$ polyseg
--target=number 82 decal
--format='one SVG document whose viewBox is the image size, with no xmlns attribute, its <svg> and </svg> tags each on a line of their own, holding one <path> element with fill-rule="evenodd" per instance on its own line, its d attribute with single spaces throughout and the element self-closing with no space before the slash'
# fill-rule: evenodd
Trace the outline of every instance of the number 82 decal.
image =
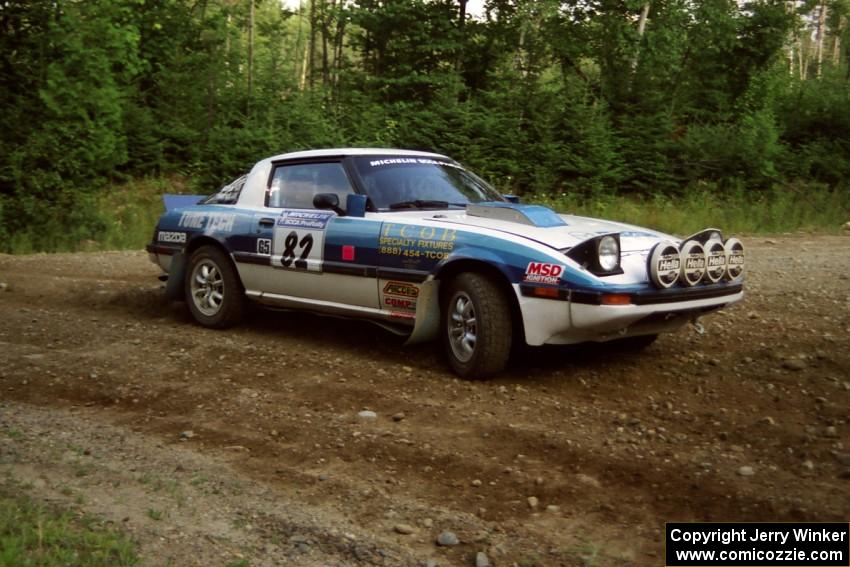
<svg viewBox="0 0 850 567">
<path fill-rule="evenodd" d="M 284 244 L 284 248 L 281 257 L 281 263 L 285 268 L 293 267 L 297 269 L 307 269 L 307 259 L 313 246 L 314 240 L 311 234 L 304 235 L 300 240 L 296 231 L 292 231 L 285 237 Z"/>
</svg>

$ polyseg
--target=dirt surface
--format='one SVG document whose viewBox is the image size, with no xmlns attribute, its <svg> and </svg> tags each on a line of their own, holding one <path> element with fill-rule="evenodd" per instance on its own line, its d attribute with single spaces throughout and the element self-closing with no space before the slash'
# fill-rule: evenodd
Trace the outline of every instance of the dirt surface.
<svg viewBox="0 0 850 567">
<path fill-rule="evenodd" d="M 165 302 L 157 270 L 142 252 L 0 257 L 0 380 L 0 473 L 16 478 L 33 495 L 101 516 L 123 527 L 139 543 L 144 565 L 222 565 L 245 558 L 252 565 L 424 565 L 430 559 L 441 565 L 474 565 L 476 552 L 485 552 L 493 565 L 662 565 L 664 521 L 847 521 L 850 494 L 850 236 L 802 236 L 748 239 L 749 272 L 745 302 L 703 319 L 704 335 L 690 327 L 666 336 L 640 354 L 602 347 L 528 349 L 503 375 L 485 383 L 460 381 L 447 370 L 436 344 L 404 348 L 401 339 L 367 323 L 256 309 L 241 327 L 220 333 L 193 326 L 181 305 Z M 457 546 L 437 546 L 436 537 L 448 529 L 461 540 Z M 361 409 L 377 412 L 375 420 L 357 417 Z"/>
</svg>

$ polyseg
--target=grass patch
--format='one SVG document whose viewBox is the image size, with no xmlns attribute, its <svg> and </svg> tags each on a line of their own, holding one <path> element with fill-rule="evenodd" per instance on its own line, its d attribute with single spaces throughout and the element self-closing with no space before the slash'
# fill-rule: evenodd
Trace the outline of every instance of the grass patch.
<svg viewBox="0 0 850 567">
<path fill-rule="evenodd" d="M 0 486 L 0 567 L 57 567 L 61 566 L 86 567 L 118 567 L 135 565 L 137 561 L 134 546 L 129 540 L 90 517 L 78 517 L 72 513 L 37 503 L 21 493 L 20 486 L 13 483 L 5 483 Z"/>
<path fill-rule="evenodd" d="M 619 221 L 684 236 L 709 227 L 721 228 L 727 235 L 734 233 L 756 234 L 761 233 L 778 233 L 795 231 L 838 232 L 843 224 L 850 219 L 850 192 L 830 189 L 823 186 L 809 184 L 802 186 L 785 186 L 762 192 L 743 192 L 721 195 L 707 187 L 697 187 L 677 197 L 656 194 L 648 197 L 601 195 L 583 199 L 568 193 L 529 198 L 529 202 L 543 204 L 561 212 Z"/>
<path fill-rule="evenodd" d="M 15 440 L 23 438 L 23 432 L 17 429 L 13 428 L 3 428 L 2 432 L 10 438 Z"/>
<path fill-rule="evenodd" d="M 184 193 L 185 186 L 178 180 L 156 179 L 135 180 L 122 186 L 110 188 L 101 195 L 98 204 L 98 214 L 104 221 L 105 229 L 96 240 L 95 248 L 103 250 L 128 249 L 141 249 L 150 242 L 157 221 L 164 210 L 162 195 L 166 193 Z"/>
</svg>

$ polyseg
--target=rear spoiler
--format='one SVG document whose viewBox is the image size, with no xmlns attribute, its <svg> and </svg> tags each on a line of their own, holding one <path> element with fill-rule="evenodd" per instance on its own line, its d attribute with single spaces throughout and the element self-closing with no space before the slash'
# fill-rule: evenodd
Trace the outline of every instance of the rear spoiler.
<svg viewBox="0 0 850 567">
<path fill-rule="evenodd" d="M 206 199 L 206 196 L 198 195 L 189 195 L 165 194 L 162 196 L 166 211 L 169 211 L 173 209 L 191 206 L 198 204 L 203 200 Z"/>
</svg>

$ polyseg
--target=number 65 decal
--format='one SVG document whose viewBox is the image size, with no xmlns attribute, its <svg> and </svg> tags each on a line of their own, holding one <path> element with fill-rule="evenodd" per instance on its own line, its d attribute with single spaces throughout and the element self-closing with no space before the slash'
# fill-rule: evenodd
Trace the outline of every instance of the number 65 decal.
<svg viewBox="0 0 850 567">
<path fill-rule="evenodd" d="M 304 235 L 299 241 L 297 231 L 292 231 L 285 237 L 284 244 L 284 248 L 281 257 L 281 263 L 284 267 L 288 267 L 292 266 L 294 260 L 294 267 L 300 269 L 307 269 L 307 259 L 313 246 L 314 240 L 311 234 Z M 298 259 L 295 258 L 298 254 Z"/>
</svg>

